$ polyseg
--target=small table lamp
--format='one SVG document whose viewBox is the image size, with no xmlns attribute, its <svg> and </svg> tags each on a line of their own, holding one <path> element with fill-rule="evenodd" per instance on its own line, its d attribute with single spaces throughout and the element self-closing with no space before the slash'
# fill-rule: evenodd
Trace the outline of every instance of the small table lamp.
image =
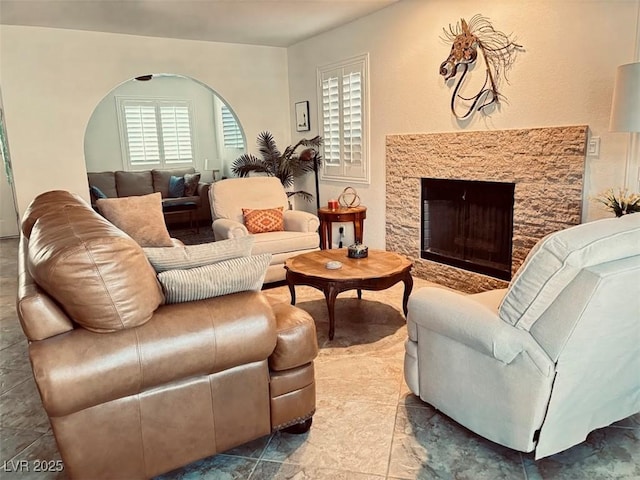
<svg viewBox="0 0 640 480">
<path fill-rule="evenodd" d="M 638 138 L 637 132 L 640 132 L 640 62 L 622 65 L 617 68 L 610 121 L 610 131 L 619 132 L 632 132 L 626 168 L 625 182 L 634 190 L 638 188 L 640 165 Z"/>
<path fill-rule="evenodd" d="M 212 172 L 212 182 L 216 182 L 218 180 L 217 175 L 220 171 L 219 169 L 212 168 L 212 166 L 208 158 L 204 158 L 204 166 L 205 170 L 211 170 Z"/>
</svg>

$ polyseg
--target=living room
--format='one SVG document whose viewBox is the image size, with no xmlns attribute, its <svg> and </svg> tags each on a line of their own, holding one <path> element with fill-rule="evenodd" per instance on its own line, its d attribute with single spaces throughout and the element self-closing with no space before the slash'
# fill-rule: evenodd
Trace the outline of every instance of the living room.
<svg viewBox="0 0 640 480">
<path fill-rule="evenodd" d="M 317 68 L 367 53 L 369 57 L 369 182 L 355 183 L 321 179 L 319 195 L 322 204 L 338 196 L 346 186 L 354 186 L 367 212 L 364 242 L 371 248 L 387 248 L 387 135 L 528 129 L 563 126 L 588 126 L 588 138 L 598 140 L 599 151 L 586 152 L 580 214 L 583 223 L 612 215 L 592 199 L 608 188 L 628 187 L 638 192 L 638 142 L 631 142 L 629 134 L 608 131 L 616 67 L 640 60 L 640 0 L 512 1 L 506 0 L 486 2 L 401 0 L 365 17 L 285 47 L 180 39 L 5 24 L 0 25 L 0 75 L 3 107 L 13 169 L 16 205 L 20 217 L 37 194 L 53 189 L 70 190 L 89 200 L 85 159 L 85 133 L 94 109 L 111 90 L 134 77 L 151 73 L 174 73 L 195 79 L 215 90 L 235 112 L 245 134 L 248 151 L 254 151 L 254 140 L 261 131 L 269 130 L 281 146 L 321 133 L 318 127 Z M 438 67 L 448 57 L 451 45 L 442 40 L 443 28 L 481 12 L 497 29 L 512 35 L 522 47 L 500 91 L 506 99 L 488 115 L 478 113 L 464 121 L 456 121 L 450 110 L 452 87 L 438 73 Z M 309 101 L 310 131 L 298 132 L 295 127 L 295 103 Z M 314 192 L 312 175 L 300 182 L 297 188 Z M 316 204 L 297 201 L 295 208 L 313 212 Z M 353 232 L 347 227 L 345 244 L 353 240 Z M 204 158 L 198 158 L 198 168 L 205 169 Z M 637 456 L 630 460 L 638 468 Z"/>
</svg>

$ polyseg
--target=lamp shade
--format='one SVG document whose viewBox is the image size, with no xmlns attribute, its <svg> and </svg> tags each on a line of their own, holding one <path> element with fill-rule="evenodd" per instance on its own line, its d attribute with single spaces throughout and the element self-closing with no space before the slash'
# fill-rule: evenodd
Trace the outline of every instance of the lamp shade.
<svg viewBox="0 0 640 480">
<path fill-rule="evenodd" d="M 640 62 L 622 65 L 617 68 L 610 121 L 610 130 L 621 132 L 640 132 Z"/>
</svg>

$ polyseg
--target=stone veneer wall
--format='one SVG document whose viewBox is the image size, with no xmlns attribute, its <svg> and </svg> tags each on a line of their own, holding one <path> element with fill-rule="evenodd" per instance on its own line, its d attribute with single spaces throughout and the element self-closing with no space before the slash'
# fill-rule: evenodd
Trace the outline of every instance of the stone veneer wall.
<svg viewBox="0 0 640 480">
<path fill-rule="evenodd" d="M 581 217 L 583 178 L 588 126 L 568 126 L 529 129 L 448 133 L 389 135 L 386 140 L 386 249 L 404 254 L 414 262 L 413 275 L 470 293 L 508 286 L 505 281 L 420 258 L 421 230 L 421 178 L 437 178 L 510 182 L 515 183 L 512 258 L 512 274 L 516 272 L 535 243 L 549 233 L 580 223 Z"/>
</svg>

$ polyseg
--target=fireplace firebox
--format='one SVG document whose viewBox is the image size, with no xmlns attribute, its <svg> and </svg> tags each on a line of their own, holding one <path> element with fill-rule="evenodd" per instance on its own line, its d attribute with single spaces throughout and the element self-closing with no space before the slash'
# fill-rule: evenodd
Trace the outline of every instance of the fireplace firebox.
<svg viewBox="0 0 640 480">
<path fill-rule="evenodd" d="M 421 254 L 422 258 L 509 281 L 511 277 L 511 262 L 513 227 L 514 183 L 421 178 L 421 223 L 422 227 Z"/>
</svg>

